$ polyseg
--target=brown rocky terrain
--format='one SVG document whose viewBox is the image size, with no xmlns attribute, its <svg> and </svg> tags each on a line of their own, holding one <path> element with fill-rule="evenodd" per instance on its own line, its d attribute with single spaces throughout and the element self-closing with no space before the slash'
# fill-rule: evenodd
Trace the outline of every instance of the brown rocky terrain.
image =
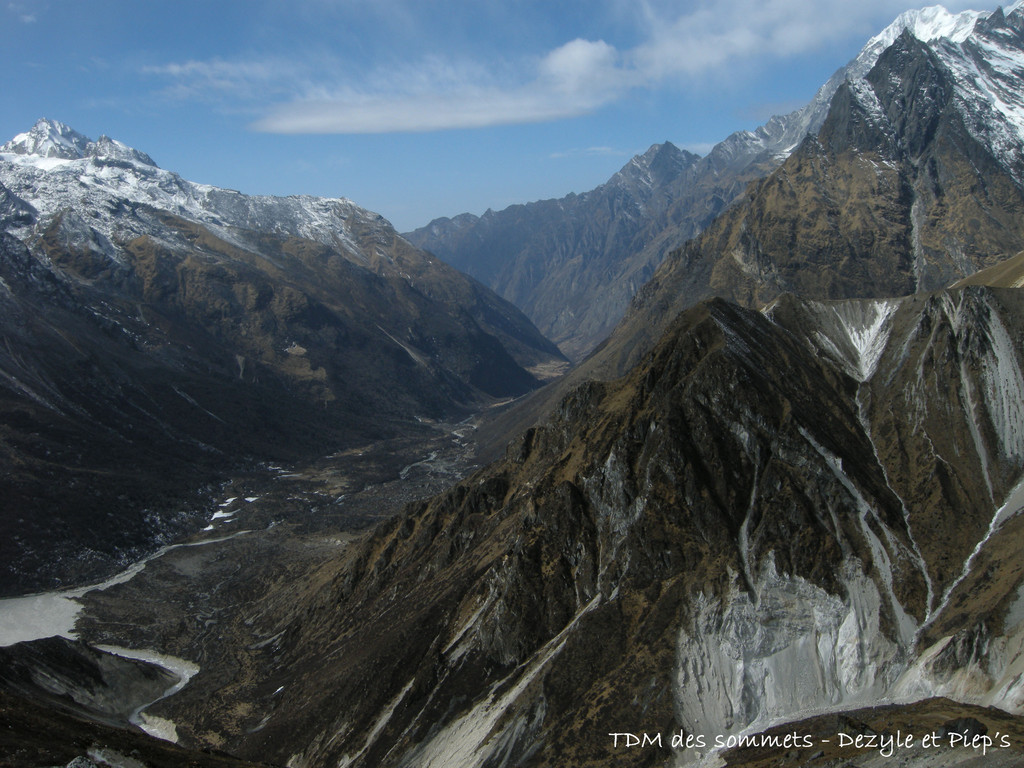
<svg viewBox="0 0 1024 768">
<path fill-rule="evenodd" d="M 994 386 L 996 369 L 1020 373 L 1024 309 L 1015 291 L 972 288 L 897 302 L 808 303 L 787 296 L 766 315 L 714 300 L 682 314 L 656 348 L 621 381 L 585 384 L 564 400 L 550 422 L 527 432 L 499 461 L 311 566 L 259 587 L 240 606 L 221 614 L 198 662 L 210 672 L 150 710 L 175 722 L 184 745 L 220 748 L 243 757 L 293 765 L 658 765 L 693 754 L 681 750 L 621 749 L 610 733 L 727 735 L 813 709 L 856 708 L 889 697 L 951 696 L 968 703 L 1016 707 L 1014 640 L 1021 630 L 1015 597 L 1024 575 L 1013 553 L 1022 500 L 995 514 L 1014 490 L 1021 452 L 1000 419 L 1022 407 L 1019 390 Z M 131 582 L 96 596 L 86 636 L 99 641 L 117 631 L 116 615 L 140 616 Z M 187 631 L 172 630 L 177 655 L 196 651 Z M 216 661 L 217 638 L 229 638 L 230 663 Z M 238 555 L 199 566 L 202 574 L 238 561 Z M 242 536 L 231 546 L 255 547 Z"/>
<path fill-rule="evenodd" d="M 953 75 L 928 47 L 906 32 L 883 54 L 864 80 L 840 85 L 819 135 L 806 139 L 774 173 L 752 184 L 741 201 L 718 218 L 708 230 L 668 257 L 636 298 L 625 319 L 590 365 L 589 375 L 620 374 L 657 338 L 666 320 L 699 299 L 715 294 L 759 309 L 784 291 L 819 299 L 898 296 L 944 287 L 1013 256 L 1024 247 L 1024 197 L 1018 177 L 980 141 L 959 103 Z M 1019 12 L 1012 23 L 1021 25 Z"/>
<path fill-rule="evenodd" d="M 1021 762 L 1024 706 L 1024 569 L 1018 546 L 1024 531 L 1024 300 L 1015 285 L 1019 251 L 1020 155 L 1001 155 L 969 119 L 949 55 L 904 34 L 866 77 L 838 88 L 824 127 L 699 238 L 668 259 L 612 338 L 568 380 L 532 403 L 550 407 L 548 417 L 511 441 L 500 460 L 443 489 L 472 462 L 459 443 L 441 478 L 429 477 L 447 439 L 425 420 L 439 447 L 423 458 L 403 433 L 354 446 L 317 462 L 260 468 L 219 491 L 231 533 L 169 549 L 133 579 L 87 594 L 77 630 L 83 642 L 160 649 L 200 667 L 182 690 L 145 707 L 146 714 L 174 724 L 181 747 L 289 766 L 520 766 L 777 765 L 1003 766 Z M 986 750 L 906 744 L 888 757 L 869 741 L 895 732 L 993 738 Z M 200 233 L 164 218 L 160 239 L 140 242 L 142 263 L 168 239 L 194 236 L 205 250 L 240 247 L 221 230 Z M 1021 14 L 993 14 L 976 30 L 983 40 L 1020 41 Z M 51 670 L 65 646 L 35 643 L 11 653 Z M 709 755 L 715 741 L 766 733 L 755 748 Z M 414 363 L 419 349 L 396 328 L 384 332 Z M 426 499 L 409 493 L 398 480 L 419 476 Z M 989 270 L 950 289 L 944 285 L 985 264 Z M 859 745 L 832 742 L 840 733 L 865 738 Z M 413 452 L 399 463 L 385 457 L 391 448 Z M 217 329 L 227 318 L 211 310 L 204 321 Z M 328 375 L 308 385 L 319 392 L 336 380 Z M 256 285 L 241 267 L 231 280 Z M 396 305 L 416 306 L 396 289 Z M 291 255 L 282 244 L 271 262 Z"/>
</svg>

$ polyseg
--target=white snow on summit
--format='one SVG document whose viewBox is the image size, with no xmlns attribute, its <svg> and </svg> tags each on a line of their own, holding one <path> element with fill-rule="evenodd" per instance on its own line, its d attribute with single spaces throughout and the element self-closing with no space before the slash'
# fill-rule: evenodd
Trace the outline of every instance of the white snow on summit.
<svg viewBox="0 0 1024 768">
<path fill-rule="evenodd" d="M 922 9 L 906 11 L 884 30 L 869 41 L 863 51 L 873 50 L 880 46 L 879 53 L 893 43 L 906 29 L 918 39 L 927 43 L 943 38 L 959 43 L 964 41 L 971 35 L 978 20 L 989 17 L 990 13 L 969 10 L 954 14 L 941 6 L 931 6 Z"/>
<path fill-rule="evenodd" d="M 1019 44 L 1010 47 L 999 33 L 973 37 L 959 45 L 942 45 L 937 48 L 940 57 L 956 78 L 959 107 L 973 134 L 987 146 L 1019 183 L 1024 183 L 1021 176 L 1022 150 L 1024 143 L 1024 53 Z M 1024 14 L 1024 10 L 1015 10 L 1014 13 Z"/>
<path fill-rule="evenodd" d="M 29 132 L 19 134 L 0 147 L 0 153 L 7 153 L 44 158 L 74 159 L 83 157 L 89 142 L 88 138 L 60 122 L 44 119 L 40 119 Z"/>
<path fill-rule="evenodd" d="M 245 243 L 236 236 L 239 230 L 262 230 L 314 240 L 343 250 L 365 261 L 366 255 L 351 235 L 351 226 L 356 221 L 383 229 L 389 226 L 383 218 L 343 198 L 250 196 L 231 190 L 187 181 L 172 171 L 159 168 L 148 155 L 103 135 L 95 142 L 58 121 L 43 119 L 27 132 L 0 146 L 0 185 L 39 213 L 35 223 L 9 223 L 11 233 L 25 238 L 32 229 L 61 214 L 66 222 L 98 232 L 108 242 L 124 242 L 150 229 L 135 221 L 135 215 L 121 204 L 125 202 L 165 211 L 201 224 L 228 241 L 245 248 Z"/>
<path fill-rule="evenodd" d="M 39 120 L 29 132 L 19 134 L 0 147 L 0 153 L 18 155 L 24 164 L 32 164 L 44 169 L 56 168 L 60 160 L 73 160 L 91 157 L 124 162 L 132 162 L 156 166 L 149 156 L 104 135 L 94 142 L 61 122 L 45 119 Z"/>
</svg>

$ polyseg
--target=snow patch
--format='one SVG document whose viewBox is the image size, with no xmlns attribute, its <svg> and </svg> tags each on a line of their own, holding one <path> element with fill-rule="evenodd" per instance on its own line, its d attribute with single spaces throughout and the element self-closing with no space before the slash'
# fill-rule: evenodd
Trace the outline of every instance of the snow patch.
<svg viewBox="0 0 1024 768">
<path fill-rule="evenodd" d="M 872 564 L 885 588 L 889 602 L 898 625 L 901 645 L 906 646 L 911 644 L 918 629 L 917 622 L 908 614 L 895 594 L 892 561 L 888 550 L 879 538 L 867 518 L 872 517 L 881 530 L 888 531 L 887 527 L 879 518 L 877 513 L 843 469 L 841 459 L 820 445 L 811 435 L 801 428 L 801 433 L 824 460 L 836 478 L 847 491 L 856 503 L 860 530 L 871 552 Z M 894 541 L 887 537 L 890 546 L 895 552 L 899 551 Z"/>
<path fill-rule="evenodd" d="M 941 614 L 948 604 L 952 594 L 959 585 L 970 573 L 974 560 L 985 545 L 999 529 L 1005 521 L 1019 514 L 1024 508 L 1024 480 L 1023 478 L 1007 497 L 1002 506 L 997 509 L 991 521 L 985 536 L 978 542 L 965 562 L 959 575 L 950 585 L 944 594 L 939 606 L 933 614 L 933 619 Z"/>
<path fill-rule="evenodd" d="M 875 371 L 888 342 L 891 331 L 891 318 L 900 304 L 897 300 L 859 302 L 855 301 L 840 302 L 832 305 L 832 310 L 839 321 L 854 354 L 850 363 L 858 381 L 864 382 L 870 379 Z"/>
<path fill-rule="evenodd" d="M 410 680 L 398 695 L 382 710 L 365 740 L 361 749 L 353 756 L 343 756 L 337 764 L 337 768 L 345 768 L 358 760 L 375 742 L 389 721 L 395 710 L 414 685 L 415 680 Z"/>
<path fill-rule="evenodd" d="M 520 666 L 508 677 L 495 684 L 486 698 L 466 713 L 437 731 L 417 749 L 407 755 L 401 764 L 402 768 L 447 768 L 454 765 L 463 768 L 477 768 L 487 764 L 504 743 L 517 737 L 524 724 L 522 717 L 513 718 L 503 726 L 502 731 L 496 731 L 499 722 L 516 703 L 529 686 L 560 652 L 571 632 L 581 618 L 599 605 L 602 598 L 598 595 L 579 611 L 563 630 L 536 653 L 531 660 Z"/>
<path fill-rule="evenodd" d="M 987 330 L 992 349 L 983 361 L 981 373 L 985 390 L 985 403 L 997 435 L 1004 457 L 1018 459 L 1024 455 L 1024 380 L 1017 360 L 1018 354 L 1014 344 L 1005 327 L 993 310 L 990 316 Z"/>
</svg>

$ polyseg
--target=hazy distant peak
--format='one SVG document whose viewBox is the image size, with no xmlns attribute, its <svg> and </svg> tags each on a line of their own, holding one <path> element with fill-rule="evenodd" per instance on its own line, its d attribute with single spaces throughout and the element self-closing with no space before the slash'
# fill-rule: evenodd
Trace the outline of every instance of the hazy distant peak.
<svg viewBox="0 0 1024 768">
<path fill-rule="evenodd" d="M 610 184 L 634 186 L 640 184 L 647 186 L 657 186 L 669 183 L 685 169 L 700 159 L 698 155 L 680 149 L 670 142 L 652 145 L 645 153 L 635 156 L 610 180 Z"/>
</svg>

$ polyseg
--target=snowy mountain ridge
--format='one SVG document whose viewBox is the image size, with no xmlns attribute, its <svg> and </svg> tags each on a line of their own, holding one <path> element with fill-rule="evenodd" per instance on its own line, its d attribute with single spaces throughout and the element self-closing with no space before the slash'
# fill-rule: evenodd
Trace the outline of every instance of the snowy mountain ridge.
<svg viewBox="0 0 1024 768">
<path fill-rule="evenodd" d="M 1024 140 L 1024 93 L 1021 88 L 1024 77 L 1024 3 L 1017 2 L 1005 13 L 1001 8 L 988 14 L 969 11 L 953 15 L 938 6 L 904 14 L 892 25 L 873 39 L 858 58 L 857 67 L 877 62 L 879 55 L 901 35 L 908 33 L 923 43 L 951 76 L 953 88 L 953 106 L 959 112 L 972 136 L 987 148 L 1018 184 L 1024 183 L 1024 160 L 1020 151 Z M 868 88 L 852 88 L 877 127 L 887 131 L 894 116 L 878 114 Z"/>
<path fill-rule="evenodd" d="M 883 50 L 893 43 L 904 30 L 909 30 L 915 37 L 923 42 L 931 42 L 942 37 L 958 43 L 964 42 L 971 35 L 978 20 L 989 17 L 990 12 L 966 11 L 953 14 L 943 6 L 937 5 L 924 8 L 905 11 L 885 29 L 869 41 L 858 58 L 876 49 Z"/>
<path fill-rule="evenodd" d="M 29 132 L 22 133 L 0 147 L 0 184 L 37 213 L 31 222 L 0 221 L 14 234 L 23 238 L 30 229 L 62 212 L 89 213 L 87 227 L 97 232 L 103 241 L 123 241 L 148 232 L 145 226 L 134 226 L 133 217 L 124 215 L 123 203 L 129 202 L 158 209 L 198 222 L 228 241 L 241 245 L 233 229 L 267 229 L 281 235 L 301 237 L 343 250 L 363 263 L 367 256 L 352 238 L 352 223 L 391 229 L 384 219 L 344 198 L 249 196 L 236 191 L 188 181 L 176 173 L 158 167 L 148 155 L 103 135 L 95 142 L 60 122 L 41 118 Z"/>
<path fill-rule="evenodd" d="M 144 512 L 152 499 L 192 498 L 203 475 L 221 477 L 248 457 L 307 456 L 390 430 L 419 431 L 422 419 L 461 413 L 482 401 L 535 389 L 537 380 L 525 366 L 561 365 L 563 358 L 517 309 L 401 237 L 384 218 L 342 198 L 252 196 L 191 181 L 155 165 L 148 156 L 110 138 L 91 139 L 56 121 L 45 120 L 1 147 L 0 158 L 0 316 L 7 344 L 0 353 L 0 411 L 19 415 L 3 427 L 26 432 L 16 460 L 29 467 L 21 476 L 0 476 L 0 498 L 11 500 L 6 509 L 54 509 L 20 540 L 8 534 L 11 518 L 0 517 L 0 584 L 6 589 L 32 590 L 44 579 L 80 578 L 77 562 L 85 548 L 100 554 L 89 568 L 108 573 L 126 551 L 152 548 L 170 515 Z M 105 502 L 83 509 L 70 499 L 76 484 L 51 479 L 54 472 L 75 475 Z M 99 531 L 97 542 L 83 543 L 82 529 Z M 41 554 L 58 551 L 50 572 Z M 118 509 L 117 531 L 103 526 Z M 48 429 L 62 434 L 49 443 Z M 100 523 L 90 514 L 104 508 Z"/>
<path fill-rule="evenodd" d="M 904 12 L 882 31 L 870 39 L 855 58 L 834 73 L 807 105 L 787 115 L 773 117 L 764 125 L 753 131 L 737 132 L 715 147 L 712 153 L 735 155 L 741 157 L 760 152 L 772 152 L 781 160 L 788 156 L 806 135 L 820 130 L 835 92 L 843 82 L 864 78 L 882 54 L 905 30 L 923 43 L 934 45 L 944 42 L 951 45 L 961 45 L 976 37 L 976 29 L 979 22 L 987 21 L 995 14 L 1020 15 L 1024 0 L 1018 0 L 1003 11 L 966 11 L 954 13 L 939 5 Z"/>
<path fill-rule="evenodd" d="M 117 161 L 133 162 L 157 167 L 154 161 L 147 155 L 107 136 L 102 136 L 95 142 L 65 124 L 42 117 L 29 132 L 19 134 L 0 147 L 0 153 L 19 155 L 27 162 L 43 169 L 55 167 L 59 160 L 77 160 L 91 157 Z"/>
</svg>

